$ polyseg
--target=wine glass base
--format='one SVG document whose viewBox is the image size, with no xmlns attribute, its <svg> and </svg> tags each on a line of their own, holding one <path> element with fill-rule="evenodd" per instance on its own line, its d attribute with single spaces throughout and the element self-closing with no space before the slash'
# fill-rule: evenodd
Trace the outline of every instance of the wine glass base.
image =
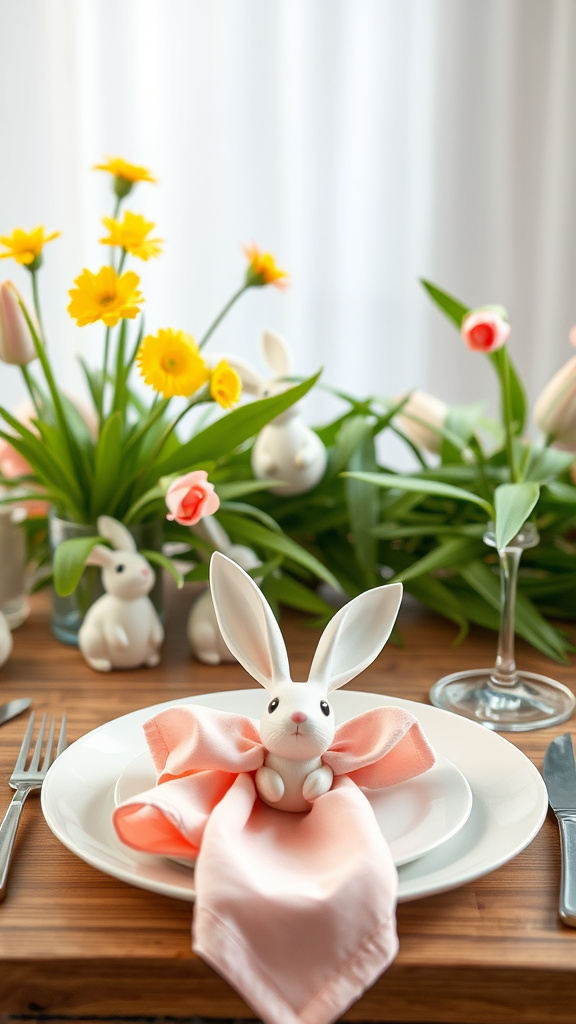
<svg viewBox="0 0 576 1024">
<path fill-rule="evenodd" d="M 573 713 L 576 707 L 576 697 L 567 687 L 555 680 L 539 674 L 528 672 L 519 673 L 515 685 L 508 687 L 496 685 L 491 678 L 494 669 L 478 669 L 448 675 L 438 680 L 430 690 L 430 698 L 433 705 L 471 719 L 495 731 L 525 731 L 548 727 L 566 721 Z"/>
</svg>

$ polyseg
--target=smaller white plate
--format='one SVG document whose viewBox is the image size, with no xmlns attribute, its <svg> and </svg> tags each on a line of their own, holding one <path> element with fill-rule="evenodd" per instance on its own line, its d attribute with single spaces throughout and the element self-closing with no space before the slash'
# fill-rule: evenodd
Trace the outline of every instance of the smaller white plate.
<svg viewBox="0 0 576 1024">
<path fill-rule="evenodd" d="M 466 823 L 472 809 L 472 795 L 470 787 L 462 772 L 444 756 L 438 754 L 434 766 L 417 778 L 384 789 L 364 791 L 373 808 L 382 832 L 390 848 L 395 863 L 398 867 L 413 861 L 428 853 L 455 835 Z M 130 762 L 119 776 L 113 793 L 116 806 L 155 786 L 155 771 L 147 750 Z"/>
</svg>

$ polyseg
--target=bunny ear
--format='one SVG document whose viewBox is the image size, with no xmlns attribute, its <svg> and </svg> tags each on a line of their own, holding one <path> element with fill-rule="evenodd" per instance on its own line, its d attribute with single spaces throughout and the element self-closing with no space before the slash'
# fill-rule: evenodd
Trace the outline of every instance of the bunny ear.
<svg viewBox="0 0 576 1024">
<path fill-rule="evenodd" d="M 261 339 L 262 350 L 266 361 L 277 377 L 284 377 L 288 375 L 290 371 L 291 357 L 291 351 L 287 342 L 277 333 L 271 330 L 264 330 Z"/>
<path fill-rule="evenodd" d="M 88 556 L 85 563 L 88 566 L 96 566 L 105 567 L 114 563 L 114 556 L 110 549 L 105 547 L 102 545 L 95 545 Z"/>
<path fill-rule="evenodd" d="M 398 583 L 371 589 L 360 595 L 341 608 L 329 622 L 319 641 L 310 670 L 309 681 L 323 683 L 328 693 L 342 686 L 372 663 L 384 646 L 391 632 L 399 610 L 403 589 L 402 584 Z"/>
<path fill-rule="evenodd" d="M 230 651 L 250 674 L 268 690 L 278 682 L 291 679 L 286 649 L 280 629 L 269 605 L 254 581 L 235 562 L 216 551 L 212 556 L 210 566 L 210 587 L 218 624 L 223 638 Z"/>
<path fill-rule="evenodd" d="M 136 551 L 136 545 L 133 537 L 124 525 L 117 520 L 108 516 L 103 515 L 97 518 L 97 526 L 100 535 L 109 541 L 115 549 L 126 551 Z"/>
</svg>

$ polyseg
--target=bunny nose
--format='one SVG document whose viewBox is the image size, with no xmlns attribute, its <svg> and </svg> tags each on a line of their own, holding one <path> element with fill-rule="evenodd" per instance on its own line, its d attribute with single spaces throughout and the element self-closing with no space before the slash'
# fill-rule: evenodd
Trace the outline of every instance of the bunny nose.
<svg viewBox="0 0 576 1024">
<path fill-rule="evenodd" d="M 307 715 L 302 712 L 297 711 L 292 713 L 291 720 L 296 723 L 304 723 L 307 719 Z"/>
</svg>

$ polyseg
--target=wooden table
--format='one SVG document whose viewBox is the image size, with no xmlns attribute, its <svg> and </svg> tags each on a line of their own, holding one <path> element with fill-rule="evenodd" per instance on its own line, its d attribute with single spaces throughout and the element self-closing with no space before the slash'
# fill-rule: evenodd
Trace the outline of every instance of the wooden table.
<svg viewBox="0 0 576 1024">
<path fill-rule="evenodd" d="M 60 845 L 47 826 L 34 796 L 24 809 L 7 899 L 0 907 L 0 1014 L 99 1021 L 104 1018 L 168 1017 L 251 1018 L 253 1014 L 229 986 L 190 951 L 192 905 L 133 887 L 97 871 Z M 465 1024 L 572 1024 L 576 1019 L 576 931 L 560 925 L 557 914 L 559 879 L 559 838 L 554 819 L 549 815 L 535 841 L 514 860 L 485 877 L 453 891 L 398 906 L 400 951 L 394 964 L 346 1015 L 348 1020 L 434 1022 Z M 0 672 L 0 701 L 30 695 L 37 710 L 59 706 L 69 710 L 69 741 L 116 717 L 142 707 L 203 692 L 252 686 L 252 681 L 237 664 L 208 669 L 190 659 L 184 626 L 193 591 L 167 594 L 167 638 L 159 668 L 99 675 L 87 667 L 78 651 L 60 644 L 50 636 L 48 595 L 35 596 L 30 617 L 15 633 L 13 656 Z M 494 654 L 495 636 L 479 629 L 455 650 L 453 626 L 405 601 L 399 619 L 405 647 L 388 644 L 374 665 L 348 686 L 425 702 L 431 682 L 452 670 L 490 664 Z M 305 678 L 317 635 L 295 617 L 285 616 L 283 625 L 295 678 Z M 541 768 L 544 750 L 555 735 L 576 728 L 576 719 L 566 725 L 509 737 Z M 0 728 L 0 778 L 7 780 L 23 734 L 24 715 Z M 528 669 L 555 675 L 569 685 L 574 684 L 574 667 L 557 667 L 520 642 L 516 660 Z M 4 813 L 12 792 L 3 783 L 0 787 L 0 816 Z"/>
</svg>

